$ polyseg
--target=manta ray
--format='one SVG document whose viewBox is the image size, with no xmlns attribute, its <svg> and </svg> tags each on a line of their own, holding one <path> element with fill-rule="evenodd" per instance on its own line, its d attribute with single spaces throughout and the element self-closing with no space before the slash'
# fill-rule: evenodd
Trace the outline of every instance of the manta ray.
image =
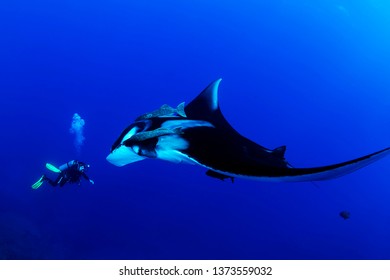
<svg viewBox="0 0 390 280">
<path fill-rule="evenodd" d="M 263 181 L 288 182 L 318 181 L 336 178 L 355 171 L 372 163 L 390 154 L 390 147 L 358 158 L 340 163 L 325 166 L 308 168 L 296 168 L 291 166 L 285 158 L 286 145 L 270 150 L 241 135 L 230 125 L 221 112 L 218 100 L 218 90 L 221 79 L 217 79 L 209 85 L 194 99 L 188 105 L 180 104 L 176 109 L 164 104 L 160 109 L 141 115 L 121 133 L 112 146 L 111 151 L 107 158 L 109 162 L 117 166 L 122 166 L 139 161 L 152 158 L 178 163 L 189 163 L 199 165 L 207 169 L 206 175 L 220 179 L 233 178 L 243 178 Z"/>
</svg>

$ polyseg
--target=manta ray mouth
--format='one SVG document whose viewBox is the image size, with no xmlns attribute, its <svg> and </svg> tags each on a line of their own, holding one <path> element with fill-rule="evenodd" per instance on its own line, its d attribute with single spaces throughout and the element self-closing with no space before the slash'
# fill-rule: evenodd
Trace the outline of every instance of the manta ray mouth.
<svg viewBox="0 0 390 280">
<path fill-rule="evenodd" d="M 125 145 L 120 145 L 107 156 L 106 159 L 110 163 L 119 167 L 135 162 L 140 161 L 145 159 L 146 157 L 136 154 L 132 148 L 124 146 Z"/>
</svg>

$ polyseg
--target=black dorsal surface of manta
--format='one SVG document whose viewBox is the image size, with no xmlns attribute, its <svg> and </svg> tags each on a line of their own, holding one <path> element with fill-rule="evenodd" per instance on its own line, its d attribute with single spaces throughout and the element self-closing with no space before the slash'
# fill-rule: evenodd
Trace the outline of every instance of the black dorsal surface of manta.
<svg viewBox="0 0 390 280">
<path fill-rule="evenodd" d="M 152 113 L 149 117 L 137 118 L 135 122 L 128 126 L 114 143 L 106 160 L 115 165 L 122 166 L 149 158 L 154 158 L 178 163 L 182 162 L 200 165 L 212 171 L 211 174 L 221 174 L 220 178 L 245 178 L 265 181 L 288 182 L 314 181 L 332 179 L 353 172 L 378 160 L 390 154 L 390 147 L 362 157 L 336 164 L 311 168 L 293 168 L 284 158 L 286 147 L 282 146 L 275 149 L 268 149 L 240 135 L 226 120 L 221 112 L 218 101 L 218 89 L 221 79 L 212 83 L 184 108 L 184 113 L 178 114 L 171 110 L 168 115 Z"/>
</svg>

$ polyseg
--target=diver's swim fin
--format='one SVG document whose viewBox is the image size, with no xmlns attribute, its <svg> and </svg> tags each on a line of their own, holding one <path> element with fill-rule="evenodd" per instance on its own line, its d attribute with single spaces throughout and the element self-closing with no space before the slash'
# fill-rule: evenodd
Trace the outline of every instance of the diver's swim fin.
<svg viewBox="0 0 390 280">
<path fill-rule="evenodd" d="M 61 170 L 56 167 L 53 165 L 49 163 L 46 163 L 46 168 L 51 171 L 57 173 L 61 173 Z"/>
<path fill-rule="evenodd" d="M 34 189 L 37 189 L 43 184 L 45 175 L 42 175 L 40 179 L 35 183 L 32 185 L 33 190 Z"/>
</svg>

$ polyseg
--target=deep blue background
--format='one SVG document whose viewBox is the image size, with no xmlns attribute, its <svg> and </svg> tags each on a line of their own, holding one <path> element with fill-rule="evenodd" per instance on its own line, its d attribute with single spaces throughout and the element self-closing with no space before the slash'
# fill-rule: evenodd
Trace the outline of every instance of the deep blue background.
<svg viewBox="0 0 390 280">
<path fill-rule="evenodd" d="M 267 183 L 239 180 L 232 184 L 207 177 L 201 167 L 148 160 L 120 168 L 110 165 L 105 159 L 113 142 L 122 130 L 141 114 L 155 109 L 165 103 L 175 106 L 183 101 L 189 102 L 210 82 L 222 76 L 220 103 L 224 115 L 240 133 L 270 149 L 287 144 L 286 158 L 295 166 L 308 167 L 334 163 L 365 155 L 390 145 L 390 5 L 384 0 L 367 1 L 251 0 L 241 1 L 207 0 L 127 1 L 123 0 L 101 1 L 82 0 L 62 1 L 31 1 L 5 0 L 0 8 L 1 175 L 0 196 L 0 259 L 301 259 L 390 259 L 390 192 L 389 159 L 385 159 L 353 174 L 334 180 L 316 183 Z M 72 116 L 77 111 L 85 120 L 85 144 L 78 158 L 92 165 L 89 175 L 97 182 L 93 186 L 84 181 L 81 187 L 72 185 L 57 189 L 46 185 L 35 191 L 30 187 L 45 170 L 46 161 L 59 165 L 77 156 L 69 130 Z M 341 210 L 351 211 L 351 219 L 344 221 L 338 215 Z"/>
</svg>

